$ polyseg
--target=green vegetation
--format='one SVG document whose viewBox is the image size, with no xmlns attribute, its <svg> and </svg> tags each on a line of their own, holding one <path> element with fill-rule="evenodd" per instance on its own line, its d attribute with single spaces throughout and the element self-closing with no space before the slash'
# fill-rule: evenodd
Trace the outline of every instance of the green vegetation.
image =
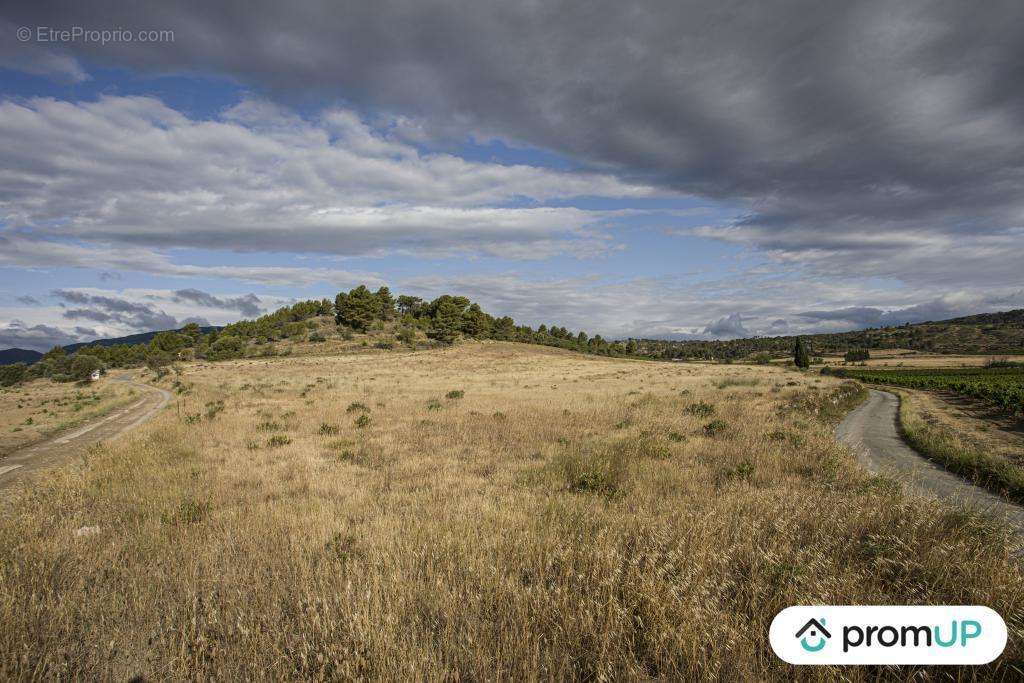
<svg viewBox="0 0 1024 683">
<path fill-rule="evenodd" d="M 1005 312 L 983 314 L 936 322 L 927 322 L 846 332 L 804 335 L 803 340 L 812 355 L 826 353 L 845 353 L 852 349 L 907 349 L 933 353 L 990 355 L 1007 354 L 1024 354 L 1024 308 Z M 673 341 L 648 339 L 637 340 L 637 355 L 653 358 L 675 359 L 736 360 L 754 358 L 760 359 L 764 353 L 773 358 L 792 357 L 795 341 L 794 336 L 779 336 L 706 341 L 698 340 Z"/>
<path fill-rule="evenodd" d="M 844 356 L 844 361 L 849 362 L 858 362 L 865 361 L 870 359 L 870 353 L 868 349 L 851 349 L 846 352 Z"/>
<path fill-rule="evenodd" d="M 328 299 L 302 301 L 253 320 L 243 320 L 206 333 L 194 322 L 176 331 L 159 332 L 149 343 L 83 346 L 70 355 L 62 347 L 56 347 L 31 366 L 20 364 L 0 367 L 0 386 L 8 386 L 40 377 L 64 381 L 83 379 L 94 369 L 117 367 L 148 367 L 160 376 L 165 375 L 170 364 L 178 360 L 198 360 L 219 361 L 250 357 L 279 355 L 271 343 L 286 339 L 322 343 L 326 340 L 321 328 L 333 317 L 338 337 L 350 342 L 356 333 L 372 333 L 390 326 L 392 337 L 415 349 L 418 331 L 437 344 L 451 345 L 460 339 L 487 339 L 545 345 L 607 356 L 633 355 L 639 350 L 636 341 L 608 342 L 599 335 L 590 337 L 584 332 L 574 333 L 563 327 L 541 325 L 535 330 L 529 326 L 517 325 L 511 317 L 494 317 L 466 297 L 445 294 L 430 302 L 406 294 L 395 298 L 386 286 L 372 292 L 363 284 L 347 292 L 340 292 L 332 302 Z M 379 339 L 372 342 L 374 348 L 389 350 L 395 348 L 392 341 Z M 365 339 L 362 346 L 371 346 Z"/>
<path fill-rule="evenodd" d="M 798 367 L 804 369 L 810 367 L 811 363 L 809 350 L 802 337 L 797 337 L 794 346 L 794 364 Z"/>
<path fill-rule="evenodd" d="M 715 406 L 704 401 L 689 404 L 684 410 L 687 414 L 697 417 L 707 417 L 711 415 L 715 412 Z"/>
<path fill-rule="evenodd" d="M 980 399 L 1011 413 L 1024 413 L 1024 367 L 986 367 L 982 368 L 936 368 L 918 369 L 842 368 L 831 370 L 827 373 L 873 383 L 887 384 L 915 389 L 948 391 L 964 396 Z"/>
</svg>

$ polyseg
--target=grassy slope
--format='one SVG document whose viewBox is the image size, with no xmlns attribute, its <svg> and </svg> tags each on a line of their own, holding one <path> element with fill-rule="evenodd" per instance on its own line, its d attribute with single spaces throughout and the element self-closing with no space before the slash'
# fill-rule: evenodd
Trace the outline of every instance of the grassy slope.
<svg viewBox="0 0 1024 683">
<path fill-rule="evenodd" d="M 922 405 L 922 398 L 912 391 L 886 386 L 885 390 L 897 393 L 901 396 L 899 415 L 901 432 L 908 443 L 922 455 L 971 480 L 976 484 L 1016 502 L 1024 505 L 1024 469 L 1019 461 L 1014 460 L 972 439 L 962 430 L 939 424 L 932 419 Z"/>
<path fill-rule="evenodd" d="M 126 384 L 104 379 L 86 386 L 40 379 L 27 384 L 0 389 L 0 459 L 14 450 L 34 444 L 60 432 L 73 428 L 103 416 L 136 400 L 135 390 Z"/>
<path fill-rule="evenodd" d="M 895 484 L 863 473 L 820 416 L 835 418 L 838 381 L 769 367 L 699 366 L 605 359 L 512 344 L 469 344 L 443 351 L 255 360 L 185 366 L 183 415 L 204 415 L 191 423 L 169 410 L 131 436 L 91 455 L 86 470 L 58 470 L 31 492 L 14 493 L 0 519 L 0 677 L 163 678 L 555 678 L 780 679 L 795 673 L 771 654 L 765 636 L 772 616 L 784 606 L 803 603 L 986 604 L 1008 618 L 1011 642 L 997 665 L 959 673 L 1010 677 L 1021 668 L 1024 579 L 1005 530 L 951 507 L 903 496 Z M 866 669 L 800 669 L 803 678 L 863 680 L 885 673 Z M 98 525 L 98 533 L 75 538 L 72 531 Z"/>
</svg>

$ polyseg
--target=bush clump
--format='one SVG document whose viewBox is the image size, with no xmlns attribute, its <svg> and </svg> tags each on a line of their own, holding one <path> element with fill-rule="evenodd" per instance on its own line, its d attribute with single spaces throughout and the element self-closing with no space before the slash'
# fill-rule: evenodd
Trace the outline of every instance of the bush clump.
<svg viewBox="0 0 1024 683">
<path fill-rule="evenodd" d="M 698 401 L 689 405 L 684 409 L 686 413 L 696 417 L 708 417 L 715 413 L 715 406 L 704 401 Z"/>
<path fill-rule="evenodd" d="M 624 493 L 634 472 L 636 463 L 635 452 L 620 445 L 589 448 L 578 448 L 564 451 L 551 463 L 560 472 L 567 490 L 578 493 L 590 493 L 610 497 L 616 497 Z"/>
<path fill-rule="evenodd" d="M 703 431 L 706 436 L 714 437 L 723 433 L 728 430 L 729 424 L 724 420 L 720 419 L 716 419 L 711 421 L 703 426 Z"/>
</svg>

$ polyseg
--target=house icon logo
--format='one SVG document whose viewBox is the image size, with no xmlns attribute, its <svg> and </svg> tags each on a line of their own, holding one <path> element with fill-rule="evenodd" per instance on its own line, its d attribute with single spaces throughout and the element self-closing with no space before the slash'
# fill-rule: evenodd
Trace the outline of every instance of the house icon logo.
<svg viewBox="0 0 1024 683">
<path fill-rule="evenodd" d="M 808 652 L 817 652 L 823 649 L 831 635 L 824 626 L 825 618 L 817 619 L 812 618 L 797 632 L 795 637 L 800 639 L 800 643 L 803 649 Z"/>
</svg>

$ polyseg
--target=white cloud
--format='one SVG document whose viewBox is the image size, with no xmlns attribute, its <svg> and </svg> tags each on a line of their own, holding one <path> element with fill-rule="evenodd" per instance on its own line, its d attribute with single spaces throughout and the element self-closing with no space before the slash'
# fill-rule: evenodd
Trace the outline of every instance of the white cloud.
<svg viewBox="0 0 1024 683">
<path fill-rule="evenodd" d="M 859 283 L 840 283 L 812 273 L 778 275 L 750 271 L 713 280 L 695 276 L 647 278 L 614 278 L 595 276 L 540 278 L 526 274 L 426 276 L 406 279 L 391 288 L 398 293 L 412 293 L 427 298 L 454 291 L 477 301 L 494 315 L 511 315 L 520 323 L 557 325 L 615 338 L 640 337 L 670 338 L 764 336 L 859 329 L 867 323 L 853 314 L 864 309 L 864 302 L 875 302 L 880 312 L 866 324 L 877 321 L 888 324 L 953 317 L 978 312 L 1024 307 L 1024 290 L 1017 288 L 954 291 L 942 297 L 929 297 L 907 289 Z M 808 316 L 807 312 L 837 311 L 841 314 Z"/>
<path fill-rule="evenodd" d="M 352 283 L 383 284 L 379 276 L 373 273 L 335 269 L 276 266 L 204 266 L 174 263 L 166 255 L 148 249 L 107 244 L 94 247 L 31 238 L 16 234 L 7 236 L 0 232 L 0 265 L 24 268 L 49 268 L 60 267 L 96 269 L 105 271 L 101 277 L 104 281 L 120 279 L 117 271 L 129 271 L 163 276 L 231 279 L 248 283 L 303 286 L 326 283 L 341 286 Z"/>
<path fill-rule="evenodd" d="M 573 208 L 509 205 L 524 198 L 531 204 L 582 195 L 641 197 L 654 195 L 654 190 L 600 174 L 560 172 L 538 167 L 476 162 L 445 154 L 425 154 L 370 127 L 349 110 L 329 110 L 310 122 L 267 102 L 247 100 L 225 111 L 218 120 L 193 120 L 149 97 L 104 97 L 94 102 L 71 103 L 49 99 L 0 102 L 0 220 L 15 228 L 53 236 L 137 246 L 203 248 L 242 251 L 329 253 L 350 256 L 402 252 L 433 255 L 477 253 L 537 259 L 565 252 L 586 257 L 610 249 L 609 241 L 595 226 L 610 214 Z"/>
</svg>

